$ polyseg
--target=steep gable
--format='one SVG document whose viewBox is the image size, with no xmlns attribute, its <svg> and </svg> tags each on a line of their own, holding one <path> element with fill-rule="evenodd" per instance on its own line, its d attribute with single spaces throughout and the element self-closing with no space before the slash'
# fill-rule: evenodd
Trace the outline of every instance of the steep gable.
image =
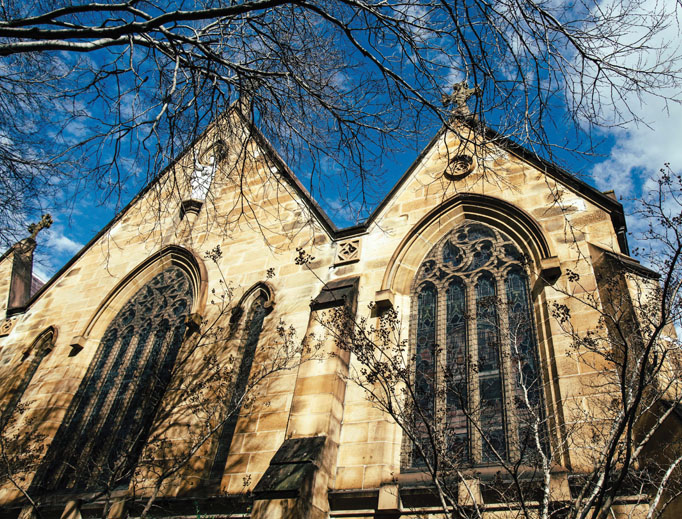
<svg viewBox="0 0 682 519">
<path fill-rule="evenodd" d="M 617 238 L 617 249 L 622 253 L 629 254 L 623 206 L 612 195 L 601 192 L 567 171 L 481 125 L 476 125 L 484 135 L 478 139 L 468 126 L 463 129 L 467 138 L 461 139 L 452 132 L 442 128 L 423 150 L 392 189 L 379 204 L 364 224 L 365 228 L 375 222 L 379 223 L 391 211 L 396 212 L 395 203 L 408 203 L 407 210 L 420 205 L 431 208 L 458 193 L 469 192 L 485 193 L 511 202 L 518 199 L 519 194 L 531 190 L 547 193 L 544 198 L 534 198 L 530 204 L 522 204 L 539 219 L 556 211 L 572 215 L 590 210 L 598 210 L 608 215 Z M 449 162 L 455 160 L 461 156 L 473 158 L 474 163 L 470 173 L 454 180 L 445 175 Z M 589 220 L 590 216 L 582 215 L 581 221 Z M 583 200 L 586 206 L 579 202 L 576 207 L 576 200 Z"/>
<path fill-rule="evenodd" d="M 184 150 L 122 209 L 75 255 L 51 278 L 33 291 L 25 309 L 29 308 L 36 300 L 71 269 L 87 251 L 109 239 L 123 225 L 140 225 L 140 221 L 130 223 L 135 214 L 150 209 L 154 212 L 151 218 L 145 218 L 146 226 L 154 230 L 159 220 L 176 221 L 181 209 L 183 196 L 189 198 L 187 191 L 194 162 L 207 149 L 227 130 L 239 143 L 236 147 L 241 152 L 228 158 L 233 162 L 227 175 L 238 168 L 237 179 L 229 179 L 221 185 L 214 185 L 215 194 L 210 190 L 211 198 L 203 209 L 215 212 L 235 213 L 236 224 L 240 219 L 239 197 L 228 199 L 224 198 L 241 189 L 248 191 L 243 197 L 258 207 L 247 208 L 253 218 L 263 218 L 255 225 L 261 230 L 271 229 L 273 235 L 281 234 L 286 235 L 302 227 L 296 221 L 312 226 L 313 234 L 320 231 L 333 240 L 340 231 L 316 202 L 260 130 L 244 116 L 236 103 L 222 118 L 208 128 Z M 166 197 L 170 198 L 171 203 L 165 202 L 166 207 L 153 206 L 155 202 Z M 257 190 L 268 184 L 271 191 L 264 197 Z M 278 211 L 268 211 L 268 207 L 284 208 L 286 215 Z M 216 172 L 216 183 L 221 184 L 220 165 Z M 283 226 L 280 230 L 271 227 Z M 248 214 L 243 220 L 250 220 Z"/>
</svg>

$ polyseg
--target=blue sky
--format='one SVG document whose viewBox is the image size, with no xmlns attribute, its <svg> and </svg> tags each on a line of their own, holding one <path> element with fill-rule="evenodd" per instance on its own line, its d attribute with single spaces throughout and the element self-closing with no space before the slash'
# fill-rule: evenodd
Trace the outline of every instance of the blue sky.
<svg viewBox="0 0 682 519">
<path fill-rule="evenodd" d="M 643 117 L 651 118 L 649 124 L 602 132 L 606 140 L 599 151 L 601 156 L 587 157 L 570 156 L 565 165 L 582 179 L 603 191 L 613 189 L 630 212 L 636 200 L 646 188 L 647 179 L 655 178 L 664 162 L 670 162 L 673 168 L 678 164 L 682 164 L 682 146 L 679 139 L 679 126 L 682 119 L 682 107 L 674 104 L 664 111 L 659 100 L 653 99 L 642 107 Z M 35 272 L 43 279 L 49 278 L 86 244 L 116 214 L 116 202 L 101 205 L 85 192 L 78 202 L 60 212 L 53 212 L 54 225 L 40 235 Z M 338 227 L 352 225 L 356 213 L 346 205 L 333 185 L 317 199 Z M 409 149 L 392 159 L 384 181 L 374 191 L 376 201 L 385 195 L 410 165 L 417 155 L 416 149 Z M 634 218 L 628 218 L 629 229 L 635 234 L 642 230 Z M 425 132 L 423 145 L 433 136 L 433 132 Z M 127 197 L 131 198 L 135 193 L 129 192 Z"/>
<path fill-rule="evenodd" d="M 680 137 L 680 123 L 682 119 L 682 107 L 678 104 L 668 104 L 653 96 L 644 100 L 638 108 L 646 124 L 631 125 L 627 127 L 601 131 L 599 135 L 605 139 L 595 156 L 566 156 L 563 165 L 582 179 L 603 191 L 613 189 L 626 208 L 626 212 L 632 212 L 637 199 L 648 189 L 654 186 L 648 182 L 657 177 L 659 171 L 665 162 L 669 162 L 674 170 L 679 170 L 678 165 L 682 165 L 682 148 Z M 46 280 L 55 273 L 94 236 L 99 232 L 116 213 L 117 201 L 101 205 L 94 195 L 85 191 L 76 203 L 63 206 L 64 210 L 51 213 L 54 221 L 52 228 L 40 234 L 35 269 L 36 274 Z M 351 224 L 358 213 L 343 202 L 337 186 L 323 186 L 319 188 L 324 191 L 317 199 L 338 227 L 343 227 Z M 407 169 L 418 154 L 417 148 L 413 146 L 407 148 L 402 154 L 388 158 L 385 181 L 375 186 L 373 191 L 375 202 L 381 199 Z M 630 217 L 627 222 L 632 234 L 631 242 L 643 228 L 636 218 Z M 433 130 L 424 132 L 420 146 L 425 145 L 434 134 Z M 134 189 L 129 189 L 126 199 L 120 201 L 125 203 L 134 196 Z"/>
<path fill-rule="evenodd" d="M 635 202 L 650 188 L 663 164 L 669 162 L 674 171 L 682 169 L 682 148 L 680 144 L 679 127 L 682 120 L 682 105 L 664 99 L 679 96 L 679 92 L 662 90 L 656 95 L 626 98 L 614 104 L 605 104 L 603 119 L 618 121 L 622 109 L 627 105 L 644 122 L 637 124 L 622 124 L 595 132 L 596 141 L 602 141 L 593 155 L 557 155 L 560 164 L 602 191 L 613 189 L 630 212 Z M 49 278 L 88 242 L 141 187 L 143 175 L 134 171 L 130 183 L 120 199 L 100 203 L 96 191 L 79 190 L 76 201 L 68 200 L 51 211 L 54 221 L 53 227 L 40 235 L 35 272 L 44 279 Z M 373 206 L 385 195 L 413 161 L 422 147 L 432 138 L 437 128 L 433 125 L 420 132 L 418 141 L 407 143 L 401 153 L 385 158 L 385 176 L 373 185 L 370 193 Z M 326 180 L 318 186 L 316 198 L 339 228 L 352 224 L 358 215 L 358 209 L 347 206 L 339 192 L 340 187 L 332 180 Z M 675 23 L 659 35 L 660 42 L 669 43 L 673 52 L 679 53 L 679 31 Z M 642 228 L 642 223 L 631 217 L 628 221 L 629 228 L 635 236 Z M 559 144 L 565 136 L 561 134 L 561 124 L 549 139 Z M 69 130 L 75 138 L 82 129 L 75 123 Z M 302 181 L 306 183 L 306 171 L 299 171 Z M 653 6 L 657 0 L 648 0 Z M 364 213 L 374 207 L 366 207 Z M 603 0 L 602 5 L 611 1 Z"/>
</svg>

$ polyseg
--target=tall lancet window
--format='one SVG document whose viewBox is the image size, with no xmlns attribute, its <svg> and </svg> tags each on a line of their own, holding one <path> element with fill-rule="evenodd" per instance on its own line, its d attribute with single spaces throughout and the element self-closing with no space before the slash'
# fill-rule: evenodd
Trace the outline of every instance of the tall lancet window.
<svg viewBox="0 0 682 519">
<path fill-rule="evenodd" d="M 511 239 L 499 231 L 481 223 L 469 222 L 455 229 L 437 243 L 422 263 L 413 285 L 411 340 L 413 346 L 414 408 L 412 412 L 413 441 L 406 440 L 405 466 L 422 469 L 427 462 L 445 458 L 462 465 L 498 463 L 507 460 L 529 461 L 544 444 L 542 389 L 525 257 Z"/>
<path fill-rule="evenodd" d="M 127 484 L 146 440 L 156 411 L 170 378 L 173 366 L 184 337 L 187 316 L 192 305 L 192 292 L 190 280 L 184 271 L 174 265 L 157 275 L 143 286 L 122 308 L 107 327 L 94 357 L 50 448 L 41 472 L 36 479 L 40 491 L 85 491 L 111 489 Z"/>
<path fill-rule="evenodd" d="M 0 405 L 0 430 L 12 419 L 12 416 L 25 392 L 31 383 L 38 368 L 43 360 L 52 350 L 56 336 L 56 331 L 54 327 L 49 327 L 39 335 L 29 348 L 24 351 L 18 365 L 12 365 L 13 375 L 7 382 L 8 389 L 4 395 L 4 405 Z"/>
<path fill-rule="evenodd" d="M 245 324 L 242 335 L 241 357 L 232 388 L 228 408 L 229 414 L 218 436 L 218 443 L 210 473 L 210 481 L 219 482 L 223 474 L 241 410 L 243 401 L 248 395 L 248 384 L 265 318 L 271 309 L 269 301 L 272 295 L 259 288 L 257 296 L 253 297 L 247 311 Z"/>
</svg>

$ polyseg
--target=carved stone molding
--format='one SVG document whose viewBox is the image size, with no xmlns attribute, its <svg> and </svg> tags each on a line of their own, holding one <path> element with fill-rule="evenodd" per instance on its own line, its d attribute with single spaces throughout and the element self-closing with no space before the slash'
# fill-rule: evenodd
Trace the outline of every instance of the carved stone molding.
<svg viewBox="0 0 682 519">
<path fill-rule="evenodd" d="M 546 285 L 554 285 L 555 283 L 561 275 L 561 267 L 559 258 L 556 255 L 551 257 L 542 259 L 540 265 L 541 270 L 540 277 Z"/>
<path fill-rule="evenodd" d="M 359 277 L 351 277 L 328 282 L 322 289 L 320 293 L 311 302 L 311 309 L 314 311 L 334 307 L 346 305 L 350 308 L 354 309 L 357 299 Z"/>
<path fill-rule="evenodd" d="M 203 203 L 201 200 L 192 199 L 188 199 L 181 202 L 180 213 L 180 218 L 183 219 L 187 214 L 198 215 L 202 207 Z"/>
<path fill-rule="evenodd" d="M 8 318 L 0 322 L 0 337 L 3 337 L 9 335 L 17 322 L 17 318 Z"/>
<path fill-rule="evenodd" d="M 70 346 L 72 349 L 70 353 L 70 357 L 76 355 L 85 348 L 90 338 L 83 336 L 79 335 L 72 338 L 70 342 Z"/>
<path fill-rule="evenodd" d="M 379 310 L 385 310 L 394 307 L 394 295 L 393 291 L 389 289 L 382 290 L 376 291 L 375 296 L 375 304 Z"/>
<path fill-rule="evenodd" d="M 361 246 L 361 238 L 354 238 L 344 241 L 338 242 L 337 252 L 335 260 L 335 266 L 356 262 L 360 260 Z"/>
<path fill-rule="evenodd" d="M 460 154 L 451 158 L 444 172 L 444 176 L 449 180 L 461 180 L 470 174 L 474 169 L 476 164 L 474 158 L 470 155 L 464 154 Z"/>
</svg>

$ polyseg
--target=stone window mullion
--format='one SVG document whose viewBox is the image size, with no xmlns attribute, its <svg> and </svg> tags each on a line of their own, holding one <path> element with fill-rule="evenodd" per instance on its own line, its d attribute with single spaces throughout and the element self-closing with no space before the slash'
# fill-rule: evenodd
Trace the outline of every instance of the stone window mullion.
<svg viewBox="0 0 682 519">
<path fill-rule="evenodd" d="M 510 346 L 511 336 L 505 282 L 505 276 L 499 271 L 496 276 L 498 304 L 498 324 L 500 332 L 500 346 L 501 372 L 503 384 L 503 408 L 506 433 L 505 435 L 510 459 L 515 459 L 519 456 L 518 434 L 518 421 L 516 416 L 514 402 L 515 387 L 514 372 L 512 364 L 512 354 Z"/>
</svg>

